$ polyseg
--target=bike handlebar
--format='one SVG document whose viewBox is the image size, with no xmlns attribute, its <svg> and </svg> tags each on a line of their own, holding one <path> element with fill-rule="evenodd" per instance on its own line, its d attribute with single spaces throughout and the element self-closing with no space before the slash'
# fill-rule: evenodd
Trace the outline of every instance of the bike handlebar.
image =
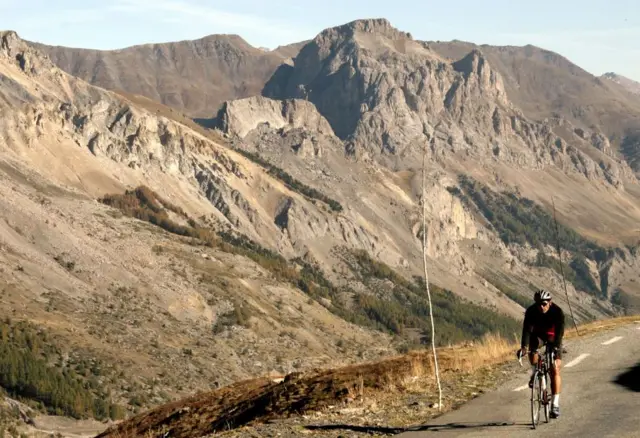
<svg viewBox="0 0 640 438">
<path fill-rule="evenodd" d="M 539 347 L 536 351 L 536 353 L 538 353 L 544 348 L 550 347 L 553 353 L 554 359 L 556 356 L 556 351 L 560 351 L 564 354 L 568 353 L 567 352 L 566 348 L 562 347 L 563 348 L 559 349 L 555 347 L 551 347 L 551 345 L 549 342 L 545 342 L 544 344 Z M 524 355 L 522 351 L 522 349 L 518 349 L 517 354 L 517 358 L 520 365 L 521 366 L 523 366 L 522 359 Z"/>
</svg>

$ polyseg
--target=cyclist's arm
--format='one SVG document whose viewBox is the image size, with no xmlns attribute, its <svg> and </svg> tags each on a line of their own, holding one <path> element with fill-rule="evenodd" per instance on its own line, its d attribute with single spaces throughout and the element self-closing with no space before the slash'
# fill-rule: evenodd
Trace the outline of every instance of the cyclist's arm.
<svg viewBox="0 0 640 438">
<path fill-rule="evenodd" d="M 521 340 L 521 349 L 527 348 L 529 344 L 530 335 L 532 328 L 532 318 L 528 309 L 525 314 L 523 325 Z"/>
</svg>

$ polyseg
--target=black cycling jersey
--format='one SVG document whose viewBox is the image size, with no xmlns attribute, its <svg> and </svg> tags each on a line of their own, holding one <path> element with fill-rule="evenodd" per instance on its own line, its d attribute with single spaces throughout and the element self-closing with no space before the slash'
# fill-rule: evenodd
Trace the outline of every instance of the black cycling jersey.
<svg viewBox="0 0 640 438">
<path fill-rule="evenodd" d="M 550 341 L 556 348 L 560 349 L 564 333 L 564 314 L 561 308 L 554 303 L 551 303 L 550 307 L 546 313 L 543 313 L 539 305 L 536 303 L 527 308 L 524 319 L 521 342 L 521 347 L 524 348 L 530 344 L 530 338 L 532 335 L 537 342 L 537 338 Z"/>
</svg>

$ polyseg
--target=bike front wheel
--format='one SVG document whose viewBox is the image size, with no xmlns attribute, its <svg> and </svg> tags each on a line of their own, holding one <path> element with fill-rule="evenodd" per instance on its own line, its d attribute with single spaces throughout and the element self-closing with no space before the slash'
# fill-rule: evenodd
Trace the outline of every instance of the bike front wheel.
<svg viewBox="0 0 640 438">
<path fill-rule="evenodd" d="M 540 373 L 537 370 L 534 374 L 533 380 L 534 384 L 532 385 L 531 392 L 531 415 L 532 425 L 534 430 L 538 424 L 540 415 L 540 411 L 542 404 L 542 382 Z"/>
</svg>

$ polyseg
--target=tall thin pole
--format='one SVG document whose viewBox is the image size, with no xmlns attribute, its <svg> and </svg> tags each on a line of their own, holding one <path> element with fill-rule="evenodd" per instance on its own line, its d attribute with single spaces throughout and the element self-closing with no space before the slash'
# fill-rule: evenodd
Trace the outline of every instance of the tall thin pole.
<svg viewBox="0 0 640 438">
<path fill-rule="evenodd" d="M 552 195 L 551 200 L 552 198 L 553 215 L 555 227 L 556 245 L 557 250 L 560 263 L 560 268 L 565 292 L 572 319 L 576 333 L 580 336 L 572 310 L 570 300 L 568 294 L 565 277 L 564 274 L 562 258 L 560 247 L 558 228 L 556 217 L 556 213 L 554 199 Z"/>
<path fill-rule="evenodd" d="M 428 299 L 430 317 L 431 327 L 431 339 L 432 349 L 435 365 L 435 371 L 439 397 L 438 402 L 438 409 L 442 411 L 442 392 L 440 380 L 437 356 L 435 345 L 435 330 L 431 298 L 427 265 L 426 236 L 427 231 L 426 226 L 426 195 L 425 197 L 426 177 L 425 167 L 426 159 L 426 141 L 423 149 L 422 172 L 422 239 L 423 261 L 426 288 Z"/>
</svg>

